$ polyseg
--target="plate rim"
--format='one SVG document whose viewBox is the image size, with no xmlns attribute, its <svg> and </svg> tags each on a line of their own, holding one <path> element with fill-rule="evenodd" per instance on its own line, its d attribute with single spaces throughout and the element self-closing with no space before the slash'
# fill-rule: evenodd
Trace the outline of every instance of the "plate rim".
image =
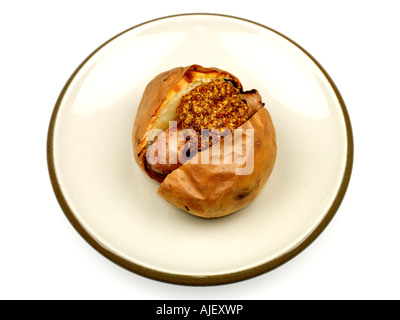
<svg viewBox="0 0 400 320">
<path fill-rule="evenodd" d="M 305 49 L 290 38 L 279 32 L 258 22 L 235 16 L 216 13 L 184 13 L 160 17 L 138 24 L 119 33 L 103 43 L 83 60 L 71 75 L 60 92 L 52 112 L 48 128 L 47 141 L 47 165 L 51 184 L 57 200 L 62 210 L 69 221 L 82 238 L 101 254 L 121 267 L 137 274 L 151 279 L 174 284 L 198 286 L 218 285 L 236 282 L 259 276 L 276 268 L 295 257 L 312 243 L 322 232 L 330 222 L 338 210 L 341 204 L 349 184 L 353 166 L 354 152 L 354 144 L 352 128 L 348 111 L 344 101 L 337 87 L 327 72 L 317 60 Z M 115 39 L 130 31 L 143 25 L 149 24 L 157 21 L 180 17 L 195 16 L 212 16 L 242 21 L 262 27 L 282 37 L 297 47 L 311 59 L 320 70 L 328 81 L 333 90 L 341 108 L 345 124 L 347 143 L 346 163 L 340 187 L 331 206 L 322 220 L 310 235 L 306 238 L 296 247 L 276 258 L 256 266 L 233 272 L 213 275 L 191 275 L 165 272 L 140 265 L 126 259 L 101 246 L 81 225 L 66 201 L 57 178 L 54 157 L 54 134 L 57 116 L 66 92 L 75 77 L 86 63 L 99 51 Z"/>
</svg>

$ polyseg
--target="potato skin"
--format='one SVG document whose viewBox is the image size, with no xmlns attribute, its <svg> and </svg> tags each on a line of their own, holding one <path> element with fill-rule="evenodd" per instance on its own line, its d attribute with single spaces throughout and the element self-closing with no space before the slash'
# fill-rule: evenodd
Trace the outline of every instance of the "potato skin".
<svg viewBox="0 0 400 320">
<path fill-rule="evenodd" d="M 158 194 L 173 205 L 185 210 L 191 214 L 207 218 L 221 217 L 241 209 L 253 201 L 260 192 L 267 181 L 274 167 L 277 151 L 275 130 L 269 113 L 264 107 L 240 127 L 244 130 L 254 128 L 254 169 L 250 175 L 236 175 L 236 169 L 241 166 L 235 163 L 229 164 L 222 164 L 222 158 L 228 155 L 221 152 L 221 164 L 211 164 L 211 160 L 206 164 L 193 164 L 199 160 L 194 158 L 167 176 L 158 189 Z M 245 138 L 241 146 L 245 147 Z"/>
<path fill-rule="evenodd" d="M 169 203 L 194 215 L 208 218 L 221 217 L 243 208 L 255 199 L 267 181 L 274 166 L 277 151 L 275 130 L 269 113 L 265 108 L 261 109 L 239 128 L 245 129 L 254 129 L 254 169 L 249 175 L 236 175 L 236 169 L 241 166 L 234 162 L 230 164 L 222 164 L 203 163 L 199 162 L 200 153 L 183 165 L 168 175 L 161 175 L 151 171 L 146 164 L 146 155 L 147 133 L 153 126 L 157 115 L 169 99 L 188 87 L 191 82 L 202 77 L 229 79 L 242 91 L 243 87 L 239 80 L 233 75 L 225 71 L 215 68 L 207 68 L 197 65 L 193 65 L 186 67 L 180 67 L 161 73 L 148 83 L 145 89 L 137 112 L 132 135 L 133 149 L 136 161 L 149 177 L 161 183 L 157 193 Z M 223 147 L 224 140 L 214 146 Z M 221 152 L 221 159 L 228 155 Z"/>
</svg>

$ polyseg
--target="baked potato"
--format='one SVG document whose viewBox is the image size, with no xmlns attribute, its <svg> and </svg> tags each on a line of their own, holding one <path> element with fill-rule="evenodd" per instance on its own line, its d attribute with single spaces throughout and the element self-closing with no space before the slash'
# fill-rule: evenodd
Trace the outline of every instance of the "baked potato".
<svg viewBox="0 0 400 320">
<path fill-rule="evenodd" d="M 269 113 L 266 109 L 257 90 L 244 91 L 241 82 L 231 73 L 215 68 L 206 68 L 199 65 L 192 65 L 185 67 L 178 67 L 160 74 L 150 81 L 146 87 L 139 105 L 134 123 L 132 137 L 134 156 L 141 169 L 151 178 L 159 182 L 158 194 L 171 204 L 194 215 L 208 218 L 221 217 L 243 208 L 255 199 L 269 178 L 275 163 L 277 149 L 275 130 Z"/>
</svg>

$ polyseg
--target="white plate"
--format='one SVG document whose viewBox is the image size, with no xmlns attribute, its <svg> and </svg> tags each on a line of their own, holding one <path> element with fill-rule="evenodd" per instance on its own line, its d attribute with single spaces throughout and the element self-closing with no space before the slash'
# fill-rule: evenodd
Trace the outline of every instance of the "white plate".
<svg viewBox="0 0 400 320">
<path fill-rule="evenodd" d="M 103 44 L 82 63 L 67 82 L 56 104 L 50 124 L 48 140 L 48 164 L 52 184 L 63 211 L 76 229 L 93 247 L 116 263 L 137 273 L 156 279 L 174 283 L 204 285 L 225 283 L 245 279 L 271 270 L 296 255 L 320 234 L 336 212 L 347 188 L 352 166 L 353 146 L 350 122 L 344 103 L 337 89 L 325 71 L 307 52 L 285 36 L 264 26 L 239 18 L 209 14 L 189 14 L 162 18 L 142 24 L 125 31 Z M 131 134 L 137 107 L 146 84 L 157 74 L 177 66 L 185 66 L 192 64 L 217 67 L 229 71 L 238 77 L 246 90 L 258 89 L 272 117 L 276 129 L 278 153 L 274 171 L 259 197 L 243 210 L 219 219 L 205 219 L 192 216 L 168 204 L 156 194 L 157 184 L 146 176 L 135 163 L 131 143 Z"/>
</svg>

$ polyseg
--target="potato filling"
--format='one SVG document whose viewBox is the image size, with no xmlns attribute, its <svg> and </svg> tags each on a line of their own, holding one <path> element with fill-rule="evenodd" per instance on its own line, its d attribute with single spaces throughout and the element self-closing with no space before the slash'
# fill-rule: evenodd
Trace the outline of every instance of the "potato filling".
<svg viewBox="0 0 400 320">
<path fill-rule="evenodd" d="M 239 95 L 240 91 L 229 81 L 219 80 L 215 80 L 198 86 L 183 96 L 177 108 L 177 123 L 179 129 L 191 129 L 195 130 L 198 136 L 198 150 L 204 150 L 214 143 L 219 141 L 220 137 L 225 135 L 237 128 L 249 119 L 247 104 L 240 99 Z M 202 129 L 209 129 L 209 139 L 201 139 Z"/>
</svg>

